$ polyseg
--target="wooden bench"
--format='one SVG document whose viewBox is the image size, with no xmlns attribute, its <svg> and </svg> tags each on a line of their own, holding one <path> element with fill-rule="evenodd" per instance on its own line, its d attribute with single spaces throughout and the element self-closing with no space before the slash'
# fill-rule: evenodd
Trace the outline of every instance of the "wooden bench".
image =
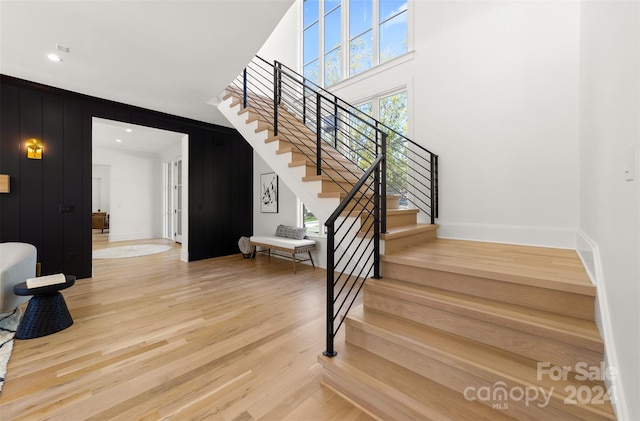
<svg viewBox="0 0 640 421">
<path fill-rule="evenodd" d="M 259 236 L 250 236 L 250 244 L 252 248 L 251 256 L 251 260 L 255 259 L 256 251 L 256 247 L 262 247 L 267 254 L 270 260 L 271 249 L 290 254 L 293 262 L 293 272 L 296 273 L 296 263 L 299 262 L 310 261 L 315 270 L 315 265 L 310 251 L 315 251 L 316 245 L 315 241 L 307 239 L 298 240 L 274 235 L 263 235 Z M 309 259 L 298 259 L 295 254 L 308 253 Z"/>
</svg>

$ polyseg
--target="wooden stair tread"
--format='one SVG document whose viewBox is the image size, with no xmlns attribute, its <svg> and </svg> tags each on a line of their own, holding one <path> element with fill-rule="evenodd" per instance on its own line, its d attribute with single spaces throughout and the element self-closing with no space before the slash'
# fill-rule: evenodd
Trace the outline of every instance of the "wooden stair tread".
<svg viewBox="0 0 640 421">
<path fill-rule="evenodd" d="M 413 224 L 411 225 L 406 225 L 398 227 L 389 228 L 387 233 L 381 234 L 381 239 L 388 240 L 405 237 L 405 236 L 412 235 L 416 233 L 437 230 L 438 226 L 437 224 Z"/>
<path fill-rule="evenodd" d="M 364 289 L 371 288 L 384 291 L 384 293 L 400 299 L 408 299 L 407 295 L 415 297 L 419 303 L 421 297 L 428 298 L 431 306 L 436 306 L 465 316 L 492 322 L 500 321 L 500 325 L 516 328 L 531 333 L 541 335 L 599 352 L 603 352 L 603 342 L 600 334 L 596 326 L 593 322 L 559 314 L 511 304 L 484 298 L 407 282 L 390 278 L 369 279 Z"/>
<path fill-rule="evenodd" d="M 323 356 L 319 357 L 320 363 L 328 370 L 334 369 L 353 376 L 371 387 L 375 388 L 385 395 L 401 403 L 426 419 L 441 420 L 466 420 L 470 421 L 481 420 L 512 420 L 514 419 L 477 402 L 469 401 L 462 395 L 414 372 L 378 356 L 358 346 L 347 343 L 337 356 L 330 359 Z M 376 367 L 375 371 L 370 369 Z"/>
<path fill-rule="evenodd" d="M 437 239 L 431 242 L 411 247 L 400 252 L 380 257 L 384 261 L 422 268 L 474 276 L 507 282 L 581 294 L 595 297 L 595 288 L 591 283 L 575 251 L 545 248 L 459 240 Z"/>
<path fill-rule="evenodd" d="M 387 213 L 388 215 L 393 214 L 417 214 L 421 211 L 418 209 L 398 208 L 394 209 L 387 209 Z"/>
<path fill-rule="evenodd" d="M 585 385 L 591 387 L 599 384 L 589 381 L 580 382 L 570 375 L 566 380 L 558 380 L 545 376 L 538 380 L 537 362 L 522 356 L 448 334 L 444 332 L 384 313 L 365 308 L 361 305 L 351 309 L 347 317 L 347 325 L 355 327 L 426 358 L 436 360 L 490 383 L 501 381 L 522 387 L 542 387 L 548 390 L 553 390 L 553 398 L 561 405 L 569 395 L 571 387 L 578 388 Z M 609 401 L 601 405 L 586 405 L 578 404 L 568 410 L 578 409 L 608 419 L 616 419 Z M 598 385 L 604 386 L 602 382 Z"/>
</svg>

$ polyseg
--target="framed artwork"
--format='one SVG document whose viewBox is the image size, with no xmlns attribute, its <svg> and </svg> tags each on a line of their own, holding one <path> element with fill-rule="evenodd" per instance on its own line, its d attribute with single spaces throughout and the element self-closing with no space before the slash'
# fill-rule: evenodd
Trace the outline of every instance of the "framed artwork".
<svg viewBox="0 0 640 421">
<path fill-rule="evenodd" d="M 271 173 L 261 174 L 260 179 L 261 186 L 260 191 L 260 208 L 262 213 L 278 213 L 278 177 L 275 172 Z"/>
</svg>

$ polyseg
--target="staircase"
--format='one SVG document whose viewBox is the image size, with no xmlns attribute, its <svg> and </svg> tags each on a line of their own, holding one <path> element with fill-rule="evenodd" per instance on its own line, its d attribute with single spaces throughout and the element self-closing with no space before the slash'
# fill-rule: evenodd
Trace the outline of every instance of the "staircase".
<svg viewBox="0 0 640 421">
<path fill-rule="evenodd" d="M 335 219 L 338 229 L 329 226 L 328 267 L 328 293 L 337 297 L 347 291 L 345 300 L 328 305 L 327 352 L 318 358 L 324 368 L 323 383 L 378 419 L 482 420 L 517 419 L 589 420 L 616 419 L 603 380 L 603 343 L 594 321 L 595 291 L 574 251 L 437 239 L 433 218 L 437 213 L 437 187 L 433 171 L 427 178 L 432 182 L 426 208 L 414 196 L 411 209 L 399 207 L 399 196 L 382 194 L 384 204 L 377 202 L 377 193 L 361 181 L 384 171 L 365 170 L 355 163 L 339 144 L 320 141 L 322 114 L 308 120 L 306 104 L 299 108 L 278 98 L 287 87 L 278 82 L 279 67 L 262 64 L 255 79 L 264 77 L 266 92 L 244 74 L 239 82 L 229 88 L 219 109 L 287 185 L 323 220 Z M 335 333 L 344 323 L 346 336 L 334 356 L 333 343 Z M 362 305 L 352 307 L 360 289 L 364 292 Z M 303 93 L 310 85 L 302 78 Z M 420 218 L 429 212 L 430 223 Z M 319 96 L 313 106 L 321 109 Z M 305 104 L 306 95 L 296 101 Z"/>
<path fill-rule="evenodd" d="M 335 358 L 319 357 L 325 370 L 322 382 L 376 417 L 386 419 L 476 420 L 480 419 L 585 420 L 616 419 L 603 380 L 603 343 L 594 321 L 595 292 L 573 251 L 450 240 L 436 239 L 382 257 L 382 279 L 370 279 L 364 286 L 364 303 L 346 315 L 345 344 Z"/>
</svg>

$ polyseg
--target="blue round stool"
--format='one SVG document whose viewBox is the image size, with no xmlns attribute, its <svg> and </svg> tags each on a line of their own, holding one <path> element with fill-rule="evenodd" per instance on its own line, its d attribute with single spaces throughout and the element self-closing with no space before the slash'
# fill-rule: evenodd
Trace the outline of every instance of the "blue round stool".
<svg viewBox="0 0 640 421">
<path fill-rule="evenodd" d="M 70 314 L 63 296 L 59 291 L 75 285 L 75 276 L 65 274 L 66 282 L 34 288 L 28 288 L 25 281 L 14 286 L 14 294 L 21 296 L 33 295 L 29 301 L 21 322 L 15 336 L 18 339 L 30 339 L 45 336 L 65 329 L 72 325 L 73 321 Z"/>
</svg>

